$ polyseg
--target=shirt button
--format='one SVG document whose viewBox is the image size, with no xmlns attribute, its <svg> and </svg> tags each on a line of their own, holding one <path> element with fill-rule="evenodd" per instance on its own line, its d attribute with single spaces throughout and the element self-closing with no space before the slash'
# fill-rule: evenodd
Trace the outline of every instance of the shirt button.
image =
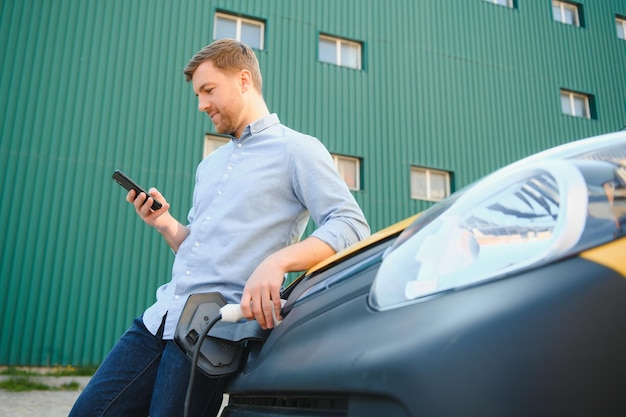
<svg viewBox="0 0 626 417">
<path fill-rule="evenodd" d="M 231 171 L 232 170 L 232 166 L 230 165 L 227 166 L 227 171 Z"/>
<path fill-rule="evenodd" d="M 222 191 L 220 189 L 217 193 L 217 195 L 222 195 Z"/>
<path fill-rule="evenodd" d="M 192 271 L 188 270 L 184 273 L 188 276 L 192 273 L 190 272 Z"/>
<path fill-rule="evenodd" d="M 175 297 L 175 300 L 179 300 L 180 298 L 180 296 L 179 295 L 175 295 L 174 299 Z"/>
<path fill-rule="evenodd" d="M 195 243 L 195 247 L 199 247 L 200 246 L 200 242 L 196 241 Z"/>
<path fill-rule="evenodd" d="M 239 142 L 237 145 L 238 148 L 241 148 L 242 146 L 241 142 L 240 144 Z"/>
</svg>

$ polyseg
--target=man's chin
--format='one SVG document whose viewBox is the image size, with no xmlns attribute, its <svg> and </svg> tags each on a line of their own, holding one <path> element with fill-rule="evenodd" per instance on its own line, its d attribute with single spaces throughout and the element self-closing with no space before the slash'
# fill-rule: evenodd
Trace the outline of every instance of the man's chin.
<svg viewBox="0 0 626 417">
<path fill-rule="evenodd" d="M 225 128 L 220 129 L 215 126 L 215 131 L 216 133 L 221 135 L 236 136 L 235 133 L 236 132 L 229 129 L 223 129 Z"/>
</svg>

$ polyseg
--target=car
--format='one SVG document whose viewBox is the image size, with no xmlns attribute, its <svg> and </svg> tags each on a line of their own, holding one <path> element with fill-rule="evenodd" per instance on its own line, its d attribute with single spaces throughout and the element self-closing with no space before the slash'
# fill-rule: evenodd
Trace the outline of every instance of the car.
<svg viewBox="0 0 626 417">
<path fill-rule="evenodd" d="M 626 131 L 621 131 L 565 144 L 532 156 L 501 169 L 459 191 L 420 214 L 384 230 L 307 272 L 283 290 L 283 322 L 270 331 L 252 329 L 256 322 L 218 326 L 208 334 L 215 341 L 233 340 L 239 345 L 238 360 L 229 364 L 228 402 L 222 417 L 435 416 L 623 415 L 626 411 L 626 152 Z M 213 360 L 214 369 L 222 362 Z"/>
</svg>

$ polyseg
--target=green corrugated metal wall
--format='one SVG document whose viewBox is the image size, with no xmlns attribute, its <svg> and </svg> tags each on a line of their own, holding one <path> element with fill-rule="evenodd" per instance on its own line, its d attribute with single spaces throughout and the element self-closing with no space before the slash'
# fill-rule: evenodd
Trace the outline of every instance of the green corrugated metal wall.
<svg viewBox="0 0 626 417">
<path fill-rule="evenodd" d="M 375 231 L 430 205 L 409 198 L 409 168 L 412 164 L 453 171 L 457 189 L 501 165 L 558 143 L 619 129 L 626 124 L 626 42 L 615 37 L 615 14 L 626 15 L 625 0 L 582 0 L 586 27 L 576 28 L 552 22 L 550 0 L 518 0 L 514 11 L 478 0 L 311 0 L 219 1 L 111 0 L 102 2 L 78 0 L 11 0 L 0 2 L 0 167 L 2 171 L 0 202 L 0 365 L 98 364 L 126 326 L 152 302 L 156 286 L 168 280 L 173 256 L 156 233 L 140 222 L 109 175 L 120 167 L 147 187 L 157 185 L 172 204 L 172 213 L 183 221 L 188 209 L 196 163 L 201 159 L 203 134 L 213 130 L 209 120 L 197 112 L 195 99 L 180 72 L 190 55 L 212 40 L 213 14 L 218 10 L 266 20 L 266 49 L 258 53 L 265 79 L 265 94 L 269 105 L 287 125 L 319 137 L 333 153 L 363 157 L 363 190 L 355 193 Z M 321 32 L 364 42 L 364 70 L 356 71 L 316 62 L 317 35 Z M 598 119 L 586 120 L 560 115 L 560 87 L 594 94 Z"/>
</svg>

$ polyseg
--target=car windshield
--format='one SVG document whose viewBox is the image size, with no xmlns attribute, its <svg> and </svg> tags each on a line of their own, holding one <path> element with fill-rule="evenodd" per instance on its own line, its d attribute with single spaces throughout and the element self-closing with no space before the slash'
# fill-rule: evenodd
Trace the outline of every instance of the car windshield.
<svg viewBox="0 0 626 417">
<path fill-rule="evenodd" d="M 384 309 L 412 302 L 417 299 L 471 285 L 545 263 L 620 237 L 626 233 L 626 133 L 616 138 L 562 147 L 560 152 L 550 151 L 512 165 L 476 183 L 427 211 L 406 229 L 386 254 L 372 286 L 370 301 L 374 308 Z"/>
</svg>

